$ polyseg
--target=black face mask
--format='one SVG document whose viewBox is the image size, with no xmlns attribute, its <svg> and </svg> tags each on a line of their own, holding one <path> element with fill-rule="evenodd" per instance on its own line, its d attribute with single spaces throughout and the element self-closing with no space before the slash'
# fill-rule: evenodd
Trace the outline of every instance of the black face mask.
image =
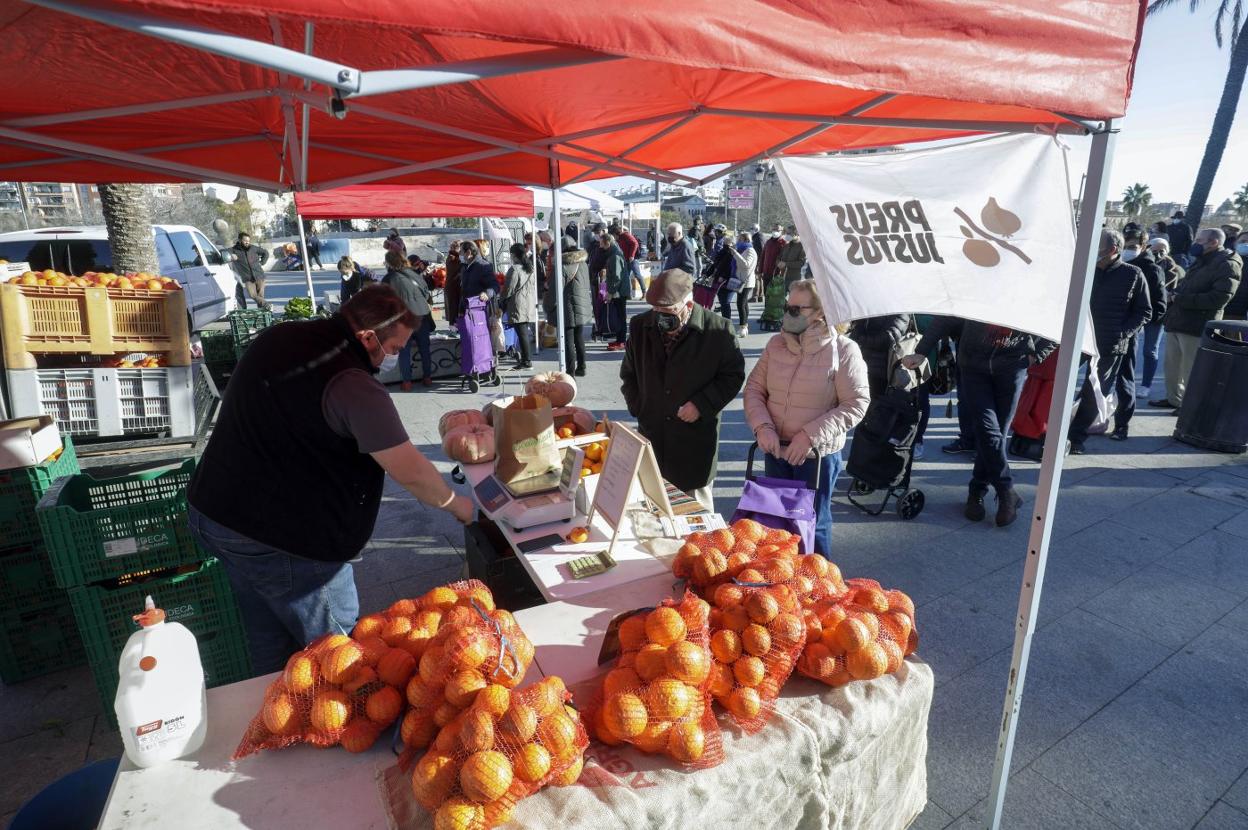
<svg viewBox="0 0 1248 830">
<path fill-rule="evenodd" d="M 660 331 L 664 333 L 672 333 L 679 329 L 681 325 L 680 316 L 664 312 L 657 312 L 656 324 Z"/>
</svg>

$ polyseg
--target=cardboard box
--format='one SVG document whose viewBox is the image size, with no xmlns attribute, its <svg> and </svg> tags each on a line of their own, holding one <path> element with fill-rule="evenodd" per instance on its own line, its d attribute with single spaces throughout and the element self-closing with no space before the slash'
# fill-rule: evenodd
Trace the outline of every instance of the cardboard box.
<svg viewBox="0 0 1248 830">
<path fill-rule="evenodd" d="M 5 421 L 0 421 L 0 469 L 10 469 L 38 465 L 63 446 L 55 420 L 49 415 Z"/>
</svg>

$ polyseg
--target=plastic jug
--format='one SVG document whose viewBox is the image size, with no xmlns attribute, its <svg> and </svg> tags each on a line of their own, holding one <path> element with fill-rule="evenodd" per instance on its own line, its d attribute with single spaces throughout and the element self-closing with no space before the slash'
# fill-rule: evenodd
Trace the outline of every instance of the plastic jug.
<svg viewBox="0 0 1248 830">
<path fill-rule="evenodd" d="M 165 622 L 165 615 L 148 595 L 143 613 L 133 618 L 142 628 L 130 636 L 119 659 L 119 684 L 115 702 L 115 709 L 126 755 L 137 767 L 147 767 L 191 754 L 200 748 L 206 736 L 206 686 L 197 643 L 193 634 L 179 622 Z"/>
</svg>

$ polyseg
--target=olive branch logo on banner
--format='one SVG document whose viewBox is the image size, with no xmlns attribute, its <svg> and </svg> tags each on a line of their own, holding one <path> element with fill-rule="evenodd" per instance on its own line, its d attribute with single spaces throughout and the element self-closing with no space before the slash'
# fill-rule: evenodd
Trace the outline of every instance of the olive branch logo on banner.
<svg viewBox="0 0 1248 830">
<path fill-rule="evenodd" d="M 981 210 L 980 217 L 986 230 L 980 227 L 960 208 L 954 208 L 955 214 L 965 223 L 959 228 L 966 239 L 963 244 L 963 253 L 971 262 L 982 267 L 994 267 L 1000 263 L 1001 257 L 997 247 L 1016 255 L 1026 264 L 1030 265 L 1032 261 L 1024 252 L 1007 240 L 1022 228 L 1022 220 L 1015 214 L 999 205 L 995 197 L 990 197 Z"/>
</svg>

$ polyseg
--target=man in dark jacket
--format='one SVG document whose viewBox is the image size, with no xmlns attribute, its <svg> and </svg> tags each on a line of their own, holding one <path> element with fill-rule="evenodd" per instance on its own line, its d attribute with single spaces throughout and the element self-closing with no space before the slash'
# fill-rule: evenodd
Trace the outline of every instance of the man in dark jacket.
<svg viewBox="0 0 1248 830">
<path fill-rule="evenodd" d="M 1162 267 L 1146 245 L 1143 230 L 1138 230 L 1125 236 L 1125 246 L 1121 254 L 1122 261 L 1133 265 L 1142 271 L 1148 288 L 1151 310 L 1149 321 L 1138 336 L 1133 338 L 1123 358 L 1116 386 L 1118 404 L 1115 419 L 1118 424 L 1127 424 L 1133 414 L 1136 398 L 1148 399 L 1149 391 L 1145 388 L 1151 383 L 1156 363 L 1156 347 L 1159 342 L 1159 331 L 1166 309 L 1168 300 L 1165 288 L 1166 275 Z M 1136 344 L 1142 338 L 1145 343 L 1144 385 L 1137 390 L 1136 377 Z M 1154 348 L 1150 365 L 1148 349 L 1150 345 Z"/>
<path fill-rule="evenodd" d="M 632 298 L 633 294 L 632 285 L 636 283 L 639 295 L 644 292 L 644 286 L 641 276 L 640 266 L 637 258 L 641 243 L 625 228 L 617 223 L 609 227 L 609 232 L 614 239 L 625 259 L 629 281 L 627 298 Z"/>
<path fill-rule="evenodd" d="M 666 236 L 668 243 L 668 247 L 662 263 L 663 271 L 679 269 L 691 274 L 694 282 L 701 276 L 701 265 L 696 246 L 693 241 L 684 236 L 683 226 L 679 223 L 673 222 L 667 226 Z"/>
<path fill-rule="evenodd" d="M 1186 223 L 1184 212 L 1180 210 L 1174 213 L 1167 228 L 1167 234 L 1173 255 L 1178 262 L 1185 267 L 1189 266 L 1191 262 L 1189 251 L 1193 243 L 1191 227 Z"/>
<path fill-rule="evenodd" d="M 249 234 L 243 232 L 238 235 L 236 244 L 230 249 L 236 257 L 231 264 L 236 275 L 245 288 L 248 294 L 259 308 L 266 309 L 270 306 L 264 299 L 265 272 L 264 267 L 270 256 L 262 247 L 253 245 Z"/>
<path fill-rule="evenodd" d="M 773 229 L 769 238 L 765 241 L 761 258 L 761 273 L 764 291 L 774 274 L 781 252 L 787 243 L 783 235 L 784 229 L 782 224 L 776 224 Z"/>
<path fill-rule="evenodd" d="M 1068 434 L 1071 454 L 1082 454 L 1089 429 L 1098 415 L 1097 397 L 1092 384 L 1098 382 L 1101 395 L 1108 396 L 1117 384 L 1122 364 L 1128 350 L 1133 348 L 1133 339 L 1151 317 L 1151 302 L 1146 281 L 1140 269 L 1122 261 L 1121 254 L 1124 244 L 1121 234 L 1113 229 L 1103 229 L 1097 264 L 1093 279 L 1089 307 L 1098 353 L 1095 376 L 1090 370 L 1081 391 L 1078 406 L 1072 418 Z M 1126 391 L 1128 407 L 1124 410 L 1120 399 L 1111 437 L 1117 440 L 1127 439 L 1129 419 L 1134 412 L 1134 383 Z"/>
<path fill-rule="evenodd" d="M 1248 280 L 1243 278 L 1243 268 L 1244 260 L 1248 258 L 1248 231 L 1242 231 L 1236 237 L 1234 247 L 1235 253 L 1240 262 L 1240 285 L 1234 296 L 1228 303 L 1223 312 L 1224 319 L 1235 320 L 1245 320 L 1248 316 Z"/>
<path fill-rule="evenodd" d="M 913 355 L 903 358 L 902 363 L 910 368 L 920 367 L 942 338 L 955 336 L 960 331 L 958 355 L 959 411 L 966 407 L 969 422 L 974 426 L 976 455 L 964 515 L 972 521 L 982 521 L 986 515 L 984 498 L 989 488 L 995 489 L 997 498 L 996 526 L 1003 527 L 1015 522 L 1022 500 L 1012 486 L 1012 474 L 1006 457 L 1004 436 L 1011 423 L 1029 366 L 1045 361 L 1057 346 L 1052 341 L 996 325 L 950 317 L 936 317 L 930 330 L 924 333 Z"/>
<path fill-rule="evenodd" d="M 906 333 L 913 318 L 907 314 L 863 318 L 852 322 L 846 335 L 858 344 L 868 371 L 868 381 L 872 399 L 882 398 L 889 384 L 890 360 L 894 347 Z"/>
<path fill-rule="evenodd" d="M 1165 367 L 1166 398 L 1150 401 L 1151 406 L 1177 408 L 1181 406 L 1186 385 L 1207 321 L 1222 319 L 1224 308 L 1236 293 L 1242 274 L 1242 259 L 1224 248 L 1224 232 L 1217 228 L 1204 228 L 1198 233 L 1193 247 L 1199 246 L 1199 252 L 1171 299 L 1165 321 L 1166 332 Z"/>
<path fill-rule="evenodd" d="M 716 475 L 720 413 L 740 392 L 745 380 L 745 364 L 731 322 L 695 304 L 692 299 L 693 279 L 686 271 L 676 269 L 662 272 L 647 289 L 646 300 L 653 308 L 633 318 L 620 373 L 622 389 L 630 414 L 637 418 L 640 431 L 653 445 L 662 476 L 673 485 L 695 497 L 707 510 L 714 510 L 711 489 Z"/>
<path fill-rule="evenodd" d="M 318 269 L 323 269 L 324 267 L 320 259 L 321 243 L 315 230 L 312 230 L 307 236 L 307 249 L 308 259 L 310 263 L 314 263 Z"/>
</svg>

